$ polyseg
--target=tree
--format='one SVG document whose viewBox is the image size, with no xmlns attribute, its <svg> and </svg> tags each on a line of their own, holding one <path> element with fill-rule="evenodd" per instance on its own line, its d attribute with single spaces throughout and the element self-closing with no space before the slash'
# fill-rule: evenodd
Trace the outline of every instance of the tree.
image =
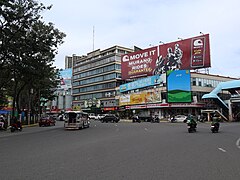
<svg viewBox="0 0 240 180">
<path fill-rule="evenodd" d="M 53 23 L 47 23 L 43 22 L 40 13 L 45 10 L 50 10 L 51 6 L 47 7 L 35 0 L 0 0 L 0 34 L 2 35 L 0 38 L 0 67 L 1 71 L 0 86 L 0 92 L 7 92 L 1 94 L 7 94 L 13 97 L 13 114 L 16 106 L 19 112 L 24 106 L 24 100 L 28 99 L 28 95 L 33 88 L 35 94 L 38 98 L 38 102 L 42 95 L 48 98 L 52 98 L 52 90 L 57 86 L 58 72 L 55 67 L 53 67 L 54 58 L 57 53 L 58 46 L 63 43 L 63 39 L 66 35 L 55 28 Z M 38 92 L 46 92 L 41 94 Z"/>
</svg>

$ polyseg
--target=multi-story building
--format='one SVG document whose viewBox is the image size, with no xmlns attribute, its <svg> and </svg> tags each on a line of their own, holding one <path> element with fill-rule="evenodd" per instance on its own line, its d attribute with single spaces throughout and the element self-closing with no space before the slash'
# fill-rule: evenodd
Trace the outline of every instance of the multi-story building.
<svg viewBox="0 0 240 180">
<path fill-rule="evenodd" d="M 89 53 L 85 56 L 80 56 L 82 57 L 76 64 L 73 68 L 73 89 L 72 93 L 73 99 L 73 109 L 81 109 L 89 112 L 100 113 L 107 112 L 118 109 L 118 99 L 116 99 L 117 91 L 119 87 L 122 83 L 121 76 L 121 55 L 133 52 L 133 49 L 118 46 L 114 46 L 104 50 L 99 49 Z"/>
</svg>

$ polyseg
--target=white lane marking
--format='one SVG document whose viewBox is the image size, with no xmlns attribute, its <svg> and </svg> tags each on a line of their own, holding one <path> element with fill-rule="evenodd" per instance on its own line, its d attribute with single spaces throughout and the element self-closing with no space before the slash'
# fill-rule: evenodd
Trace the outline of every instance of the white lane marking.
<svg viewBox="0 0 240 180">
<path fill-rule="evenodd" d="M 147 130 L 149 129 L 145 128 L 146 131 L 149 131 Z"/>
<path fill-rule="evenodd" d="M 236 146 L 240 149 L 240 137 L 236 142 Z"/>
<path fill-rule="evenodd" d="M 220 151 L 225 152 L 227 151 L 222 148 L 218 148 Z"/>
</svg>

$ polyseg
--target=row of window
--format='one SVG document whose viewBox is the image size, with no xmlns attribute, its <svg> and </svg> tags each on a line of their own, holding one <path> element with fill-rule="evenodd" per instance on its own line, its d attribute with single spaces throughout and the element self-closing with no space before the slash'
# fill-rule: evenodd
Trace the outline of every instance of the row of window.
<svg viewBox="0 0 240 180">
<path fill-rule="evenodd" d="M 210 87 L 216 87 L 220 82 L 224 82 L 222 81 L 214 80 L 210 79 L 198 78 L 191 78 L 192 82 L 192 85 L 195 86 Z"/>
<path fill-rule="evenodd" d="M 110 82 L 112 83 L 100 84 L 87 87 L 79 88 L 73 90 L 73 94 L 83 93 L 86 92 L 99 90 L 104 89 L 115 88 L 116 86 L 116 82 Z"/>
<path fill-rule="evenodd" d="M 116 56 L 109 57 L 101 60 L 95 61 L 91 63 L 81 66 L 77 68 L 74 68 L 73 72 L 75 73 L 78 72 L 88 69 L 96 67 L 102 65 L 112 62 L 121 62 L 121 57 L 116 55 Z"/>
<path fill-rule="evenodd" d="M 88 84 L 100 82 L 113 79 L 121 78 L 121 73 L 112 73 L 110 74 L 109 74 L 93 78 L 87 79 L 80 81 L 75 82 L 73 83 L 73 87 L 81 85 L 86 85 Z"/>
<path fill-rule="evenodd" d="M 110 91 L 106 92 L 102 92 L 90 94 L 85 95 L 77 96 L 74 97 L 74 100 L 87 100 L 95 98 L 97 99 L 109 97 L 114 97 L 116 95 L 115 91 Z"/>
<path fill-rule="evenodd" d="M 114 64 L 112 65 L 100 68 L 86 72 L 75 75 L 73 77 L 74 80 L 77 79 L 86 77 L 94 75 L 96 75 L 107 72 L 115 70 L 121 70 L 121 65 L 119 64 Z"/>
</svg>

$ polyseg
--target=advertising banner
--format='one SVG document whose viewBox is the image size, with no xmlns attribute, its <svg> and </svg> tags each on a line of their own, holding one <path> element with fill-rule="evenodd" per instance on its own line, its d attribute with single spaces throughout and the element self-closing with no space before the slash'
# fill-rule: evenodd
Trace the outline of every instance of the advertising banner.
<svg viewBox="0 0 240 180">
<path fill-rule="evenodd" d="M 156 88 L 148 90 L 142 92 L 131 94 L 121 95 L 119 99 L 119 105 L 121 106 L 128 105 L 141 104 L 154 103 L 161 102 L 161 92 L 159 88 Z"/>
<path fill-rule="evenodd" d="M 157 47 L 152 47 L 147 49 L 123 55 L 122 54 L 121 61 L 121 65 L 122 79 L 127 79 L 140 77 L 149 76 L 153 75 L 153 67 L 155 67 L 155 64 L 158 57 L 158 47 L 156 46 Z"/>
<path fill-rule="evenodd" d="M 166 78 L 165 74 L 161 75 L 158 75 L 152 76 L 145 78 L 140 79 L 132 82 L 121 85 L 120 86 L 120 92 L 123 92 L 131 90 L 138 89 L 150 86 L 158 85 L 164 83 L 166 83 Z"/>
<path fill-rule="evenodd" d="M 173 71 L 168 71 L 167 74 L 167 95 L 168 103 L 183 102 L 190 102 L 192 101 L 191 90 L 191 83 L 190 70 L 175 70 Z"/>
<path fill-rule="evenodd" d="M 154 47 L 143 50 L 137 51 L 136 52 L 124 55 L 121 58 L 121 66 L 122 78 L 123 80 L 128 79 L 154 75 L 166 73 L 169 70 L 187 70 L 203 68 L 211 67 L 210 56 L 210 49 L 209 34 L 198 36 L 195 37 L 177 41 L 160 45 L 158 47 Z"/>
<path fill-rule="evenodd" d="M 61 70 L 59 71 L 60 75 L 60 85 L 62 89 L 66 89 L 71 88 L 71 83 L 72 73 L 72 69 L 70 68 L 68 69 Z"/>
<path fill-rule="evenodd" d="M 156 63 L 156 68 L 154 72 L 155 74 L 159 74 L 167 72 L 169 70 L 178 70 L 182 69 L 187 70 L 203 68 L 209 67 L 211 66 L 210 61 L 210 51 L 209 38 L 209 34 L 205 35 L 204 35 L 191 38 L 178 41 L 161 45 L 159 47 L 159 55 L 158 59 Z"/>
</svg>

